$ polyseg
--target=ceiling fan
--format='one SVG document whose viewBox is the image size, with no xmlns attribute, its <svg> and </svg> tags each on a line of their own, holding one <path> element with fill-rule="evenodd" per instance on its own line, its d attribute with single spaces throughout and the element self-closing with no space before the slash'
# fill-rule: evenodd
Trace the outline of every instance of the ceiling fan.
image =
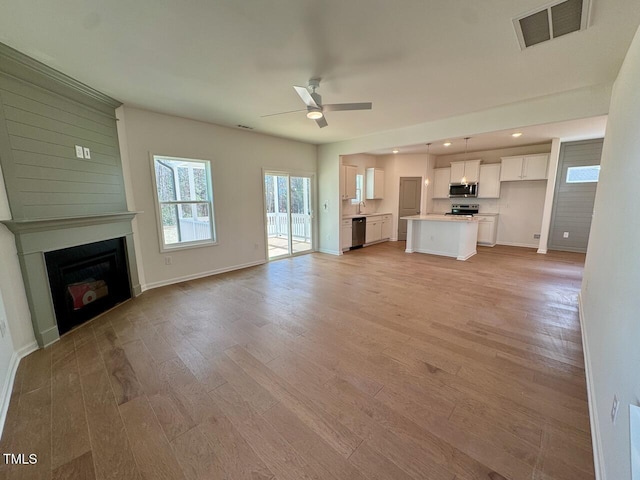
<svg viewBox="0 0 640 480">
<path fill-rule="evenodd" d="M 293 87 L 302 100 L 306 104 L 307 117 L 316 121 L 317 125 L 321 128 L 328 126 L 324 113 L 328 111 L 368 110 L 372 108 L 372 102 L 358 103 L 322 104 L 322 98 L 320 94 L 316 93 L 316 89 L 319 88 L 320 78 L 309 79 L 309 87 L 295 86 Z M 295 112 L 304 111 L 305 109 L 277 113 L 276 114 L 264 115 L 263 117 L 278 115 Z"/>
</svg>

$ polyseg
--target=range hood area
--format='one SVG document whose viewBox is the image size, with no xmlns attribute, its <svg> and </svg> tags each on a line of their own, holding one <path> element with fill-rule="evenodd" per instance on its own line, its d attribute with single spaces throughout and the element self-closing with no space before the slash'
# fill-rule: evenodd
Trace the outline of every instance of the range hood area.
<svg viewBox="0 0 640 480">
<path fill-rule="evenodd" d="M 135 213 L 128 211 L 119 148 L 115 112 L 120 103 L 0 43 L 0 160 L 11 218 L 1 220 L 14 236 L 36 340 L 41 348 L 56 341 L 60 336 L 55 305 L 50 286 L 51 266 L 47 267 L 46 255 L 69 248 L 110 241 L 119 243 L 120 272 L 124 268 L 127 292 L 119 292 L 117 299 L 134 296 L 140 293 L 134 249 L 132 223 Z M 92 268 L 81 257 L 72 259 L 86 278 L 76 282 L 79 277 L 71 275 L 70 286 L 64 286 L 72 303 L 71 312 L 102 299 L 117 291 L 116 285 L 123 282 L 112 280 L 111 289 L 101 277 L 110 278 L 110 273 L 98 273 L 109 261 L 98 260 Z M 94 259 L 103 258 L 98 254 L 93 254 Z"/>
</svg>

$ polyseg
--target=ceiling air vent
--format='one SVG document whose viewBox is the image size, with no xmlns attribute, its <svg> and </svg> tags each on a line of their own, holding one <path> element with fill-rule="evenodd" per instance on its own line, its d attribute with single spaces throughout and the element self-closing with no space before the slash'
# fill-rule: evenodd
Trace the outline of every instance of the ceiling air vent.
<svg viewBox="0 0 640 480">
<path fill-rule="evenodd" d="M 586 29 L 589 22 L 590 0 L 566 0 L 562 1 L 556 1 L 541 8 L 518 17 L 513 20 L 514 25 L 519 42 L 522 49 L 577 31 Z"/>
</svg>

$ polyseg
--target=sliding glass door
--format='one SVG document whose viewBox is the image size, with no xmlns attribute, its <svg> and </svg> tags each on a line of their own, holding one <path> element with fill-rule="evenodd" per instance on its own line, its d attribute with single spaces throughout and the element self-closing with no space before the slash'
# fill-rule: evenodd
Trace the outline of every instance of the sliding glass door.
<svg viewBox="0 0 640 480">
<path fill-rule="evenodd" d="M 313 251 L 312 214 L 313 210 L 312 199 L 312 177 L 303 175 L 278 172 L 265 172 L 264 178 L 267 239 L 269 260 Z"/>
</svg>

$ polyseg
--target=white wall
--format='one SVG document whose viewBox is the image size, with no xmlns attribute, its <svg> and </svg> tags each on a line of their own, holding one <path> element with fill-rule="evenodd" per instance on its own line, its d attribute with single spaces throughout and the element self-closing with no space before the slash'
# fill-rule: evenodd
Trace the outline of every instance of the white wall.
<svg viewBox="0 0 640 480">
<path fill-rule="evenodd" d="M 582 311 L 585 348 L 595 442 L 604 475 L 599 478 L 610 480 L 630 480 L 629 404 L 640 405 L 640 223 L 637 210 L 638 196 L 634 188 L 620 188 L 620 184 L 640 178 L 640 64 L 640 29 L 629 50 L 614 87 L 603 148 L 600 176 L 582 286 Z M 617 422 L 613 425 L 610 414 L 614 394 L 621 402 Z"/>
<path fill-rule="evenodd" d="M 180 280 L 263 262 L 266 258 L 262 168 L 316 173 L 316 146 L 162 114 L 126 107 L 124 111 L 126 115 L 125 123 L 129 174 L 133 182 L 133 203 L 138 211 L 143 211 L 137 218 L 142 253 L 138 261 L 143 263 L 146 284 L 143 289 Z M 156 154 L 212 160 L 212 170 L 218 245 L 182 250 L 160 254 L 150 163 L 150 154 Z M 172 256 L 172 265 L 165 265 L 165 256 Z"/>
<path fill-rule="evenodd" d="M 2 430 L 10 396 L 11 388 L 19 358 L 37 348 L 33 331 L 30 314 L 17 255 L 14 236 L 4 225 L 0 223 L 0 321 L 5 321 L 8 326 L 7 333 L 4 338 L 0 337 L 0 435 Z M 5 190 L 5 185 L 0 168 L 0 220 L 10 220 L 11 216 Z"/>
<path fill-rule="evenodd" d="M 320 251 L 339 254 L 339 231 L 341 211 L 341 205 L 339 189 L 339 166 L 340 156 L 394 147 L 398 145 L 412 145 L 436 141 L 446 138 L 457 138 L 520 127 L 558 122 L 607 114 L 609 106 L 611 90 L 611 84 L 604 84 L 541 97 L 472 113 L 385 132 L 336 143 L 320 145 L 318 151 L 319 197 L 322 208 L 319 216 L 320 228 Z"/>
</svg>

